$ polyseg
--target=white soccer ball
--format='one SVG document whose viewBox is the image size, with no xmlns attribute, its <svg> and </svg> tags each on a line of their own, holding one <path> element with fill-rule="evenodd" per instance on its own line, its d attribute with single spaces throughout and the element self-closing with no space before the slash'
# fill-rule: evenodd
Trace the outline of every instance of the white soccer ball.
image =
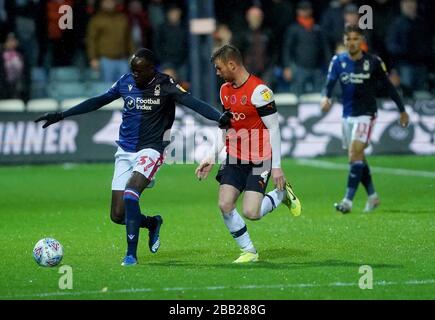
<svg viewBox="0 0 435 320">
<path fill-rule="evenodd" d="M 50 267 L 58 265 L 61 261 L 63 257 L 63 248 L 59 241 L 55 239 L 51 238 L 45 238 L 38 241 L 35 246 L 33 250 L 33 256 L 36 262 L 41 266 L 46 266 Z"/>
</svg>

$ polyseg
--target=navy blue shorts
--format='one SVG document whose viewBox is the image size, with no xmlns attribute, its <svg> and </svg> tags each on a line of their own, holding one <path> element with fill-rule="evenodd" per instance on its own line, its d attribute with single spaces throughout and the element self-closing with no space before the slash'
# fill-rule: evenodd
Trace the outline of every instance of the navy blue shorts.
<svg viewBox="0 0 435 320">
<path fill-rule="evenodd" d="M 241 192 L 246 191 L 254 191 L 265 194 L 271 173 L 271 163 L 270 161 L 257 164 L 251 163 L 240 163 L 240 161 L 230 163 L 228 156 L 225 163 L 221 165 L 215 179 L 222 185 L 227 184 L 233 186 Z"/>
</svg>

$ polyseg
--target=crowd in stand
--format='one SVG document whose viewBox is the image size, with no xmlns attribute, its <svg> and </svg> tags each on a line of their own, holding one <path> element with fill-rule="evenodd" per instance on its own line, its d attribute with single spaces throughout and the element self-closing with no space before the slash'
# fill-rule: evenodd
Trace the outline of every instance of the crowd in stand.
<svg viewBox="0 0 435 320">
<path fill-rule="evenodd" d="M 435 5 L 429 0 L 383 0 L 361 1 L 344 0 L 322 1 L 297 1 L 273 0 L 261 1 L 215 0 L 216 30 L 213 34 L 215 48 L 227 43 L 233 43 L 241 49 L 246 65 L 251 72 L 261 77 L 277 92 L 290 92 L 297 95 L 321 91 L 329 61 L 335 53 L 343 51 L 342 34 L 346 24 L 358 24 L 361 15 L 358 11 L 361 5 L 368 4 L 373 10 L 373 29 L 366 32 L 365 50 L 379 55 L 386 61 L 392 82 L 400 88 L 405 96 L 411 96 L 416 92 L 435 93 L 435 24 L 432 17 L 435 10 Z M 138 47 L 146 47 L 155 51 L 160 69 L 189 86 L 189 38 L 187 1 L 141 0 L 22 0 L 11 1 L 0 0 L 0 99 L 17 98 L 25 100 L 50 94 L 49 90 L 43 92 L 50 80 L 49 73 L 55 68 L 74 67 L 90 77 L 84 80 L 112 83 L 128 70 L 128 58 Z M 69 5 L 73 10 L 73 29 L 59 29 L 59 8 L 63 5 Z"/>
</svg>

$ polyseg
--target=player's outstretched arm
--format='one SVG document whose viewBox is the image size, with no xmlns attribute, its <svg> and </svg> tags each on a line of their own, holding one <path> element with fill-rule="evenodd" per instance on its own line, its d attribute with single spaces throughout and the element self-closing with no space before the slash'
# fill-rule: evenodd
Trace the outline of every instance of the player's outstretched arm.
<svg viewBox="0 0 435 320">
<path fill-rule="evenodd" d="M 52 124 L 56 123 L 64 119 L 64 118 L 72 116 L 90 112 L 98 109 L 118 98 L 106 92 L 105 94 L 95 97 L 88 99 L 77 105 L 69 109 L 62 112 L 57 112 L 47 113 L 41 116 L 35 120 L 35 122 L 46 121 L 43 125 L 43 128 L 45 128 Z"/>
<path fill-rule="evenodd" d="M 220 128 L 229 128 L 231 125 L 231 120 L 232 116 L 230 112 L 219 113 L 214 107 L 194 97 L 190 94 L 185 94 L 177 96 L 176 101 L 181 104 L 182 104 L 198 113 L 208 119 L 218 122 Z"/>
</svg>

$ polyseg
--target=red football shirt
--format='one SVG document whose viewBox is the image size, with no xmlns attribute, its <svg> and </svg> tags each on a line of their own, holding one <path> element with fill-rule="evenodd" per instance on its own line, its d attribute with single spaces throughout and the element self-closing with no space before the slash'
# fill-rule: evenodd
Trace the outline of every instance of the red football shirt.
<svg viewBox="0 0 435 320">
<path fill-rule="evenodd" d="M 228 130 L 226 137 L 226 151 L 231 156 L 243 160 L 255 162 L 271 159 L 271 150 L 269 137 L 269 133 L 261 118 L 258 113 L 257 108 L 263 107 L 269 105 L 273 102 L 273 91 L 265 85 L 263 81 L 254 75 L 250 75 L 246 82 L 239 87 L 235 88 L 229 81 L 221 86 L 220 95 L 221 102 L 225 110 L 229 110 L 233 115 L 233 119 L 231 120 L 232 128 Z"/>
</svg>

